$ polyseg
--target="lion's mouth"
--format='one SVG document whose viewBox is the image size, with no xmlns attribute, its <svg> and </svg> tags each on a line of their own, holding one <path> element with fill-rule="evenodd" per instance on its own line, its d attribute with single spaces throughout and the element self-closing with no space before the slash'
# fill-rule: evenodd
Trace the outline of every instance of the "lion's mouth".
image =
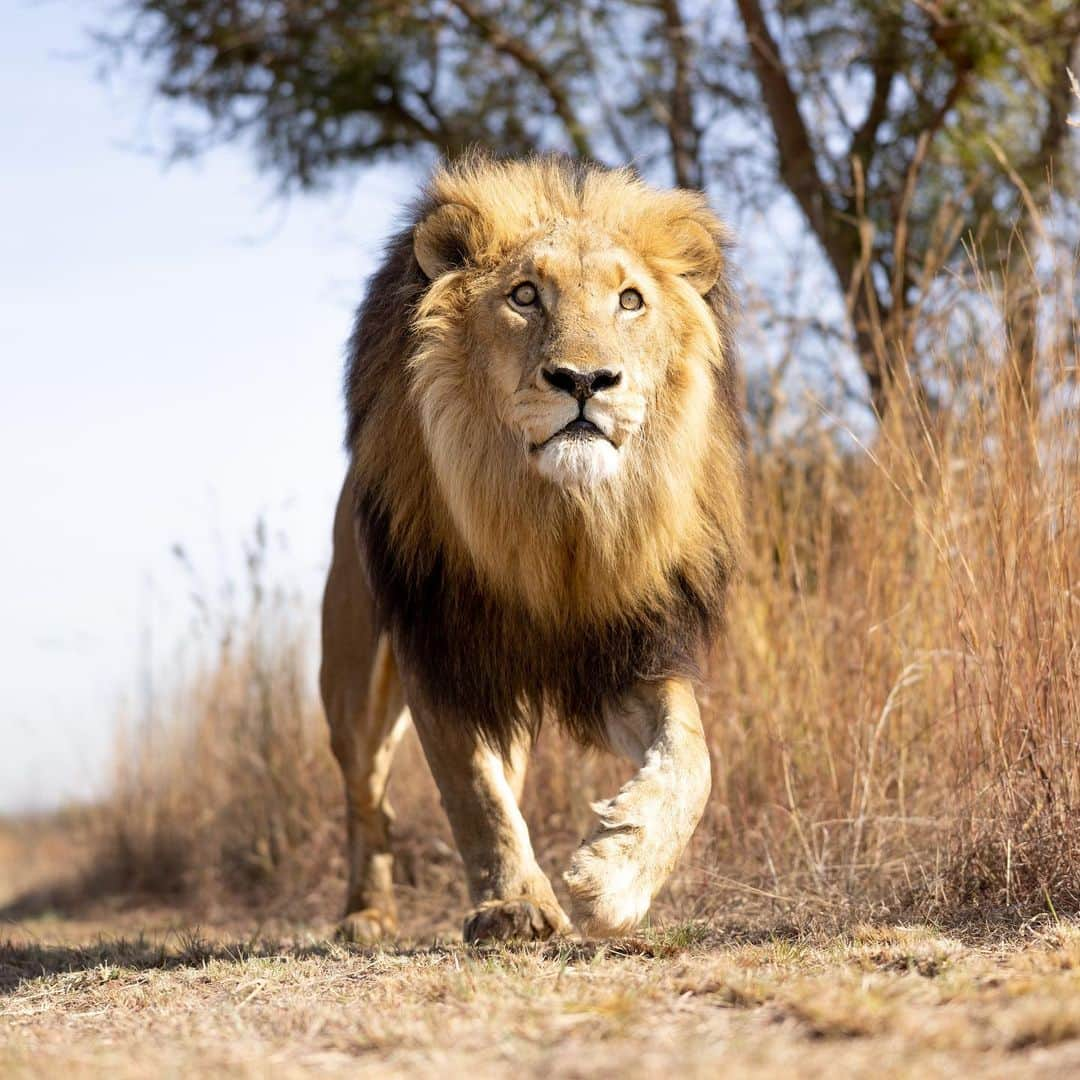
<svg viewBox="0 0 1080 1080">
<path fill-rule="evenodd" d="M 542 442 L 531 447 L 533 452 L 537 452 L 559 440 L 588 441 L 595 439 L 603 439 L 611 444 L 611 440 L 599 426 L 582 415 L 579 415 Z"/>
<path fill-rule="evenodd" d="M 583 416 L 579 416 L 557 432 L 552 437 L 564 436 L 576 438 L 606 437 L 598 426 Z"/>
</svg>

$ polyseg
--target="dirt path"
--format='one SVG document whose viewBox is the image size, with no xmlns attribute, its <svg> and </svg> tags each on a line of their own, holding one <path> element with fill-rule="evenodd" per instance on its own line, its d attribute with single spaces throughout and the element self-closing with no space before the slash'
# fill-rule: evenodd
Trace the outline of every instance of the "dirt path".
<svg viewBox="0 0 1080 1080">
<path fill-rule="evenodd" d="M 966 942 L 923 928 L 862 929 L 840 936 L 718 933 L 692 924 L 601 947 L 571 943 L 516 949 L 477 950 L 439 941 L 369 951 L 332 944 L 323 937 L 276 927 L 272 938 L 252 927 L 186 928 L 160 910 L 93 923 L 38 917 L 0 930 L 0 1076 L 293 1075 L 400 1074 L 441 1076 L 633 1076 L 854 1075 L 858 1076 L 1075 1075 L 1080 1069 L 1080 926 L 1057 923 L 996 944 Z"/>
</svg>

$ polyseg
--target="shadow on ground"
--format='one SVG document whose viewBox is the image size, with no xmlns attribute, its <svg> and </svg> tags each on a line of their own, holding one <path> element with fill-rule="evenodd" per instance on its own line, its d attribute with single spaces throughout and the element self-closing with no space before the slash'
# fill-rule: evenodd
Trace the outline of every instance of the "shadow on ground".
<svg viewBox="0 0 1080 1080">
<path fill-rule="evenodd" d="M 400 942 L 368 947 L 325 940 L 302 944 L 252 939 L 210 943 L 196 930 L 172 931 L 162 936 L 102 937 L 87 945 L 66 945 L 32 941 L 2 941 L 3 924 L 0 920 L 0 996 L 13 993 L 26 983 L 56 975 L 112 969 L 134 972 L 200 967 L 212 962 L 241 964 L 253 959 L 299 960 L 316 958 L 345 959 L 351 956 L 391 956 L 397 958 L 474 957 L 483 961 L 523 954 L 563 964 L 591 962 L 601 957 L 611 960 L 670 958 L 693 949 L 699 951 L 782 940 L 796 942 L 808 934 L 793 927 L 711 929 L 703 926 L 666 928 L 630 937 L 602 941 L 559 939 L 541 943 L 499 943 L 466 946 L 459 941 Z"/>
<path fill-rule="evenodd" d="M 179 932 L 158 941 L 140 935 L 133 938 L 102 939 L 85 946 L 57 945 L 33 942 L 0 942 L 0 994 L 11 994 L 27 982 L 51 976 L 111 968 L 135 972 L 154 970 L 165 971 L 188 967 L 201 967 L 212 961 L 240 964 L 255 958 L 303 959 L 342 955 L 348 951 L 363 951 L 329 942 L 300 946 L 266 942 L 255 944 L 240 941 L 210 944 L 193 932 Z M 448 951 L 452 946 L 433 945 L 400 950 L 401 955 L 435 954 Z"/>
</svg>

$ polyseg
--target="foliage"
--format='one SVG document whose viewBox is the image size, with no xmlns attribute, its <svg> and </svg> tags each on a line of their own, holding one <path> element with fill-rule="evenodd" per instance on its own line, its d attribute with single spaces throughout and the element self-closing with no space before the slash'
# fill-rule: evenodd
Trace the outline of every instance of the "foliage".
<svg viewBox="0 0 1080 1080">
<path fill-rule="evenodd" d="M 939 269 L 957 259 L 965 236 L 1015 272 L 1032 259 L 1027 203 L 1045 193 L 1049 174 L 1064 192 L 1072 162 L 1066 151 L 1070 59 L 1080 38 L 1080 9 L 1069 0 L 759 0 L 591 0 L 574 6 L 543 0 L 366 0 L 127 0 L 132 22 L 112 43 L 137 53 L 158 72 L 157 88 L 164 97 L 196 106 L 208 123 L 177 132 L 176 152 L 194 153 L 217 141 L 248 138 L 284 188 L 317 186 L 344 170 L 390 157 L 454 154 L 477 142 L 509 155 L 547 149 L 638 165 L 649 175 L 736 196 L 741 207 L 767 207 L 785 190 L 817 242 L 852 318 L 856 345 L 874 405 L 881 411 L 896 368 L 917 353 L 916 329 Z M 1035 349 L 1031 327 L 1015 335 L 1025 350 Z M 1024 242 L 1009 246 L 1018 225 Z"/>
</svg>

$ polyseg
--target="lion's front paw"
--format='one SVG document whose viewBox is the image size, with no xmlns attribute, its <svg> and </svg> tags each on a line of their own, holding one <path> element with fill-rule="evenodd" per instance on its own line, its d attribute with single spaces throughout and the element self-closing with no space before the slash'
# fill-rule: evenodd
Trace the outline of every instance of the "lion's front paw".
<svg viewBox="0 0 1080 1080">
<path fill-rule="evenodd" d="M 636 927 L 648 912 L 653 893 L 648 864 L 642 866 L 638 848 L 641 843 L 641 830 L 636 828 L 604 828 L 576 852 L 564 877 L 570 892 L 574 922 L 585 935 L 595 937 L 619 936 L 629 933 Z"/>
<path fill-rule="evenodd" d="M 335 935 L 337 940 L 348 943 L 368 945 L 396 936 L 398 927 L 396 918 L 393 914 L 374 908 L 367 908 L 346 914 L 338 924 Z"/>
<path fill-rule="evenodd" d="M 646 777 L 627 785 L 618 796 L 592 805 L 600 820 L 593 833 L 575 853 L 564 876 L 571 895 L 574 922 L 585 935 L 598 937 L 615 936 L 631 933 L 646 915 L 653 898 L 669 872 L 683 845 L 662 788 L 654 780 Z"/>
<path fill-rule="evenodd" d="M 486 941 L 514 941 L 544 940 L 569 929 L 569 921 L 558 906 L 530 898 L 523 897 L 510 900 L 496 900 L 483 903 L 465 918 L 463 933 L 464 941 L 471 944 Z"/>
</svg>

